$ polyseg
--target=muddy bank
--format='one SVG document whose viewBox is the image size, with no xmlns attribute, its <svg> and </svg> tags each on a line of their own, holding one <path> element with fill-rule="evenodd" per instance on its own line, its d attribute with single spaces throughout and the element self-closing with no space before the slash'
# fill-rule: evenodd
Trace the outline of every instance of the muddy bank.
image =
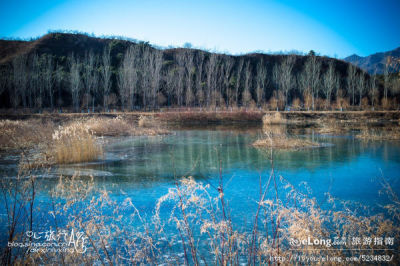
<svg viewBox="0 0 400 266">
<path fill-rule="evenodd" d="M 276 112 L 250 111 L 239 111 L 235 112 L 176 112 L 154 113 L 155 117 L 159 119 L 161 123 L 184 125 L 198 125 L 221 124 L 241 124 L 245 123 L 258 124 L 262 124 L 264 115 L 276 116 L 277 112 L 282 119 L 276 123 L 280 124 L 294 124 L 306 126 L 312 126 L 330 124 L 333 122 L 345 125 L 355 125 L 368 124 L 372 125 L 387 124 L 398 124 L 400 120 L 400 111 L 372 111 L 366 112 L 362 111 L 335 112 L 329 111 L 298 111 Z"/>
<path fill-rule="evenodd" d="M 146 117 L 153 118 L 158 123 L 170 126 L 176 125 L 183 126 L 220 125 L 243 124 L 262 124 L 262 119 L 265 114 L 273 115 L 278 112 L 273 111 L 269 112 L 261 111 L 199 111 L 179 111 L 151 112 L 121 112 L 99 113 L 57 113 L 35 114 L 0 114 L 0 120 L 6 119 L 13 120 L 40 119 L 46 121 L 51 121 L 56 123 L 63 122 L 80 118 L 89 118 L 93 117 L 100 118 L 111 118 L 122 117 L 125 121 L 135 124 L 138 122 L 140 117 Z M 400 119 L 400 111 L 304 111 L 284 111 L 279 113 L 283 119 L 282 123 L 288 124 L 309 125 L 318 125 L 335 122 L 343 124 L 374 124 L 378 125 L 384 123 L 399 123 Z"/>
<path fill-rule="evenodd" d="M 302 111 L 294 111 L 292 112 L 281 112 L 282 116 L 290 123 L 308 124 L 313 125 L 318 124 L 322 124 L 334 121 L 339 123 L 348 124 L 372 124 L 370 125 L 376 124 L 377 125 L 383 123 L 398 123 L 400 120 L 400 111 L 348 111 L 344 112 L 336 111 L 318 111 L 314 112 Z"/>
</svg>

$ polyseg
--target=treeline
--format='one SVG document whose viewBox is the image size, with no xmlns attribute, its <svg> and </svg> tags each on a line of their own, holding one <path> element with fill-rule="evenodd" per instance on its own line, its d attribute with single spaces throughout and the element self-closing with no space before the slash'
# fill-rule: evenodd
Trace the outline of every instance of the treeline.
<svg viewBox="0 0 400 266">
<path fill-rule="evenodd" d="M 254 108 L 261 108 L 273 110 L 316 110 L 380 108 L 389 109 L 398 108 L 400 88 L 399 75 L 386 72 L 382 75 L 371 75 L 343 61 L 317 56 L 311 51 L 307 56 L 293 55 L 273 55 L 255 54 L 236 56 L 206 52 L 201 50 L 183 48 L 163 50 L 153 48 L 147 43 L 141 42 L 135 43 L 122 40 L 100 40 L 97 45 L 82 46 L 76 36 L 72 45 L 81 49 L 72 51 L 63 47 L 63 38 L 69 38 L 66 34 L 51 34 L 52 44 L 41 43 L 41 50 L 25 53 L 18 53 L 10 60 L 1 65 L 0 91 L 2 107 L 29 108 L 37 110 L 66 108 L 78 112 L 96 111 L 113 109 L 130 110 L 154 110 L 164 107 L 197 107 L 213 109 Z M 56 47 L 53 41 L 58 41 Z"/>
</svg>

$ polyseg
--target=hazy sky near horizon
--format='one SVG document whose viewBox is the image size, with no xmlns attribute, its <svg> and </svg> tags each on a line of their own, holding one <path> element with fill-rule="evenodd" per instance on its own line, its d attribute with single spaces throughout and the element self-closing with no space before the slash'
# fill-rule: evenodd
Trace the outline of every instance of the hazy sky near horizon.
<svg viewBox="0 0 400 266">
<path fill-rule="evenodd" d="M 327 0 L 323 1 L 313 0 L 297 1 L 293 0 L 269 1 L 242 0 L 220 1 L 205 0 L 201 1 L 181 1 L 175 0 L 165 1 L 159 0 L 137 1 L 120 0 L 116 1 L 98 0 L 83 1 L 79 0 L 54 0 L 50 1 L 38 0 L 34 1 L 24 0 L 5 1 L 0 0 L 0 36 L 25 38 L 36 37 L 44 34 L 51 30 L 75 30 L 100 35 L 119 35 L 145 41 L 162 46 L 182 46 L 186 41 L 197 47 L 236 54 L 258 51 L 270 52 L 295 50 L 306 52 L 312 49 L 323 55 L 336 56 L 341 58 L 355 53 L 364 56 L 377 52 L 391 50 L 400 46 L 400 0 Z"/>
</svg>

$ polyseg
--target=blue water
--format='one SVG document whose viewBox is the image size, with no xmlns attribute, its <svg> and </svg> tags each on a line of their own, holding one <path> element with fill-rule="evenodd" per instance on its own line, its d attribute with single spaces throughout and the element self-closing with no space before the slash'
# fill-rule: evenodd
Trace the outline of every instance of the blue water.
<svg viewBox="0 0 400 266">
<path fill-rule="evenodd" d="M 251 131 L 242 133 L 233 131 L 178 131 L 172 135 L 160 137 L 138 137 L 124 138 L 107 145 L 106 160 L 97 163 L 74 167 L 74 170 L 88 171 L 96 176 L 97 182 L 117 195 L 124 193 L 137 197 L 138 201 L 151 209 L 156 199 L 166 193 L 168 188 L 174 185 L 174 177 L 193 176 L 199 181 L 218 187 L 220 167 L 224 179 L 226 196 L 234 195 L 233 199 L 246 204 L 258 194 L 260 174 L 264 182 L 268 178 L 271 168 L 266 152 L 250 145 L 259 135 L 259 131 Z M 322 136 L 314 135 L 314 140 L 327 145 L 319 148 L 312 148 L 294 151 L 274 151 L 274 166 L 277 176 L 282 176 L 296 187 L 305 182 L 311 190 L 313 196 L 322 201 L 326 192 L 339 199 L 353 201 L 372 206 L 385 203 L 386 198 L 378 193 L 382 188 L 382 177 L 389 182 L 395 192 L 400 192 L 400 143 L 387 141 L 373 142 L 360 141 L 351 136 Z M 63 168 L 58 173 L 62 173 L 67 169 Z"/>
<path fill-rule="evenodd" d="M 166 136 L 148 137 L 127 137 L 110 139 L 104 148 L 105 152 L 104 158 L 96 162 L 55 167 L 49 171 L 38 173 L 37 194 L 35 204 L 41 208 L 41 213 L 36 214 L 41 227 L 46 227 L 51 221 L 48 214 L 50 203 L 49 191 L 56 185 L 60 174 L 67 176 L 79 171 L 82 178 L 92 175 L 96 186 L 108 190 L 112 199 L 121 203 L 129 196 L 143 217 L 152 217 L 157 200 L 168 192 L 168 189 L 175 186 L 175 180 L 183 176 L 192 176 L 198 181 L 211 186 L 211 191 L 219 185 L 220 169 L 224 184 L 224 191 L 233 220 L 245 226 L 253 217 L 260 190 L 260 178 L 263 185 L 267 180 L 271 170 L 268 151 L 252 147 L 251 143 L 262 135 L 259 129 L 249 130 L 182 130 Z M 324 143 L 323 147 L 289 151 L 274 151 L 274 167 L 277 178 L 281 176 L 301 191 L 306 191 L 311 197 L 315 197 L 321 206 L 325 206 L 328 192 L 337 199 L 367 206 L 369 212 L 374 213 L 382 210 L 381 206 L 389 202 L 388 196 L 378 193 L 382 188 L 382 177 L 390 184 L 394 192 L 400 194 L 400 142 L 392 141 L 378 141 L 368 142 L 357 140 L 352 135 L 340 136 L 327 136 L 314 134 L 297 136 Z M 2 154 L 0 161 L 0 170 L 3 178 L 11 178 L 16 172 L 15 162 L 18 157 Z M 1 243 L 5 242 L 5 210 L 1 207 Z M 164 209 L 162 214 L 167 216 L 170 210 Z"/>
</svg>

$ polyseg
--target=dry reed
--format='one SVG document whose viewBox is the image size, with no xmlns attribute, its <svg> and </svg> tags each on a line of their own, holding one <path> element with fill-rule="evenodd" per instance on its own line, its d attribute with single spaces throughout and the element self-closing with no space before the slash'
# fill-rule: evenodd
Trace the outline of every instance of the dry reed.
<svg viewBox="0 0 400 266">
<path fill-rule="evenodd" d="M 264 136 L 261 138 L 255 141 L 252 145 L 258 148 L 263 148 L 286 149 L 297 149 L 315 147 L 319 147 L 320 145 L 319 143 L 311 141 L 306 139 L 302 139 L 287 135 L 287 130 L 285 126 L 271 124 L 271 119 L 268 118 L 263 126 L 263 130 Z"/>
<path fill-rule="evenodd" d="M 273 168 L 264 185 L 260 180 L 260 194 L 255 201 L 256 212 L 250 229 L 234 222 L 232 218 L 234 214 L 225 198 L 222 177 L 218 188 L 211 187 L 189 177 L 180 179 L 168 192 L 157 201 L 153 217 L 149 220 L 142 216 L 134 204 L 134 200 L 128 197 L 121 203 L 113 200 L 110 192 L 95 186 L 93 177 L 85 178 L 75 175 L 71 177 L 60 177 L 58 184 L 51 192 L 53 210 L 51 216 L 56 225 L 56 232 L 70 231 L 83 232 L 86 248 L 84 253 L 77 252 L 62 254 L 53 252 L 41 253 L 26 253 L 24 249 L 6 249 L 6 253 L 2 253 L 3 262 L 13 263 L 76 264 L 178 264 L 255 265 L 264 264 L 279 265 L 281 261 L 271 261 L 271 257 L 280 256 L 289 259 L 299 255 L 335 256 L 343 258 L 350 255 L 358 255 L 366 248 L 374 250 L 374 242 L 370 243 L 366 246 L 359 243 L 352 244 L 352 249 L 346 248 L 346 244 L 328 245 L 292 245 L 293 240 L 313 239 L 345 239 L 352 240 L 364 236 L 372 238 L 386 236 L 398 238 L 400 234 L 399 222 L 400 216 L 400 201 L 387 182 L 382 183 L 384 190 L 393 202 L 383 207 L 389 211 L 390 217 L 380 214 L 364 216 L 357 212 L 361 208 L 333 198 L 328 194 L 328 210 L 321 209 L 310 193 L 306 185 L 296 188 L 283 178 L 276 178 Z M 26 183 L 25 188 L 15 200 L 20 203 L 23 197 L 28 199 L 25 204 L 30 204 L 32 198 L 30 194 L 34 179 L 23 179 Z M 282 264 L 303 264 L 307 261 L 287 261 Z M 8 190 L 2 192 L 10 196 L 15 195 L 10 185 Z M 162 210 L 169 210 L 170 216 L 166 217 L 161 214 Z M 330 261 L 329 265 L 339 265 L 344 261 Z M 21 236 L 16 231 L 14 241 L 20 240 Z M 395 257 L 391 263 L 395 266 L 399 259 Z M 380 252 L 390 256 L 391 250 Z M 175 256 L 179 249 L 183 256 Z M 278 195 L 278 187 L 283 189 Z M 35 211 L 40 212 L 38 204 Z M 398 248 L 396 241 L 393 249 Z"/>
<path fill-rule="evenodd" d="M 53 141 L 49 148 L 48 152 L 52 157 L 57 164 L 62 164 L 83 162 L 87 162 L 91 161 L 96 160 L 102 155 L 102 149 L 100 145 L 96 141 L 86 124 L 78 122 L 74 122 L 73 124 L 66 126 L 60 126 L 53 134 Z"/>
<path fill-rule="evenodd" d="M 269 113 L 265 114 L 262 118 L 263 125 L 269 125 L 286 124 L 287 122 L 287 121 L 282 115 L 280 112 L 275 112 L 273 113 Z"/>
</svg>

